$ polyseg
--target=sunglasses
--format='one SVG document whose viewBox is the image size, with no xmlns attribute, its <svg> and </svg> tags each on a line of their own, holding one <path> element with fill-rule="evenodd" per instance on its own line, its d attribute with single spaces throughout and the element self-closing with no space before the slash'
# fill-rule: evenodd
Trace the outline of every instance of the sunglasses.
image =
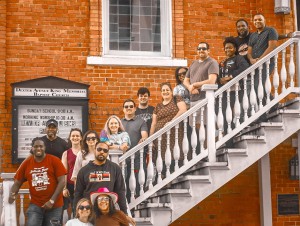
<svg viewBox="0 0 300 226">
<path fill-rule="evenodd" d="M 178 76 L 186 75 L 187 72 L 186 71 L 184 72 L 178 73 Z"/>
<path fill-rule="evenodd" d="M 99 147 L 95 149 L 99 152 L 103 151 L 104 153 L 108 153 L 109 150 L 104 148 Z"/>
<path fill-rule="evenodd" d="M 134 105 L 125 105 L 124 107 L 125 109 L 132 108 L 130 109 L 134 108 Z"/>
<path fill-rule="evenodd" d="M 87 137 L 86 140 L 89 141 L 91 140 L 94 141 L 98 138 L 95 137 Z"/>
<path fill-rule="evenodd" d="M 201 50 L 205 51 L 209 48 L 203 47 L 197 47 L 197 50 L 200 51 Z"/>
<path fill-rule="evenodd" d="M 81 210 L 85 210 L 83 209 L 90 210 L 91 208 L 91 206 L 89 205 L 85 206 L 81 205 L 79 205 L 78 209 Z"/>
<path fill-rule="evenodd" d="M 107 197 L 100 197 L 96 200 L 98 200 L 98 202 L 106 201 L 107 203 L 109 200 L 109 198 Z"/>
</svg>

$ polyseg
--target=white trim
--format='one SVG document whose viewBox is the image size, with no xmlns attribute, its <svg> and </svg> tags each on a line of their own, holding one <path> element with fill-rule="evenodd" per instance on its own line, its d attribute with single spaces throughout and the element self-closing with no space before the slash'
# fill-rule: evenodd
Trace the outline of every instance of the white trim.
<svg viewBox="0 0 300 226">
<path fill-rule="evenodd" d="M 185 59 L 176 59 L 168 57 L 144 57 L 138 56 L 140 57 L 118 56 L 107 56 L 103 57 L 97 56 L 91 56 L 87 58 L 87 64 L 90 65 L 124 65 L 129 66 L 127 65 L 134 66 L 163 66 L 168 67 L 183 66 L 187 66 L 187 60 Z"/>
</svg>

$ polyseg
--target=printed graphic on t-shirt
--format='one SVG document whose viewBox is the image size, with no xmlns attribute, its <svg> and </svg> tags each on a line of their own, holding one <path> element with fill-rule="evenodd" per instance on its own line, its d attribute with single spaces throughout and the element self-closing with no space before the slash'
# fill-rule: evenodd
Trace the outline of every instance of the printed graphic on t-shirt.
<svg viewBox="0 0 300 226">
<path fill-rule="evenodd" d="M 89 181 L 92 182 L 110 181 L 110 172 L 102 171 L 94 171 L 96 172 L 91 172 L 89 175 Z"/>
<path fill-rule="evenodd" d="M 241 44 L 238 48 L 238 51 L 239 55 L 245 56 L 246 54 L 247 56 L 248 50 L 248 44 L 247 43 L 243 43 L 245 44 Z"/>
<path fill-rule="evenodd" d="M 136 116 L 142 118 L 147 124 L 147 121 L 152 119 L 152 114 L 148 113 L 143 113 Z"/>
<path fill-rule="evenodd" d="M 36 188 L 35 189 L 36 191 L 47 190 L 47 185 L 50 184 L 48 174 L 47 175 L 48 168 L 42 167 L 40 168 L 34 168 L 34 169 L 30 171 L 30 173 L 32 176 L 32 186 Z"/>
</svg>

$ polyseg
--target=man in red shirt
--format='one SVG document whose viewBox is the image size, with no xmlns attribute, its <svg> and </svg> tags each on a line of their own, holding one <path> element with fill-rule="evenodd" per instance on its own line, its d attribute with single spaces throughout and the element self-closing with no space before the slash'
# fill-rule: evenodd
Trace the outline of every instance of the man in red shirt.
<svg viewBox="0 0 300 226">
<path fill-rule="evenodd" d="M 31 200 L 26 213 L 27 217 L 27 225 L 34 226 L 52 226 L 51 222 L 60 221 L 61 217 L 63 202 L 62 192 L 65 185 L 65 179 L 66 171 L 60 159 L 52 155 L 46 154 L 44 141 L 40 138 L 34 138 L 32 141 L 32 155 L 25 159 L 18 169 L 14 178 L 15 180 L 11 189 L 8 202 L 13 203 L 22 184 L 26 181 L 28 181 Z"/>
</svg>

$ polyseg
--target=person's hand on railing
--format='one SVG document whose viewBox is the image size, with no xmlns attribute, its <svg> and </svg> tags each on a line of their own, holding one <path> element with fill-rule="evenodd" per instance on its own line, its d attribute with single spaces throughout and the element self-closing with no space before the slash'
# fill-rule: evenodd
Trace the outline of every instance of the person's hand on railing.
<svg viewBox="0 0 300 226">
<path fill-rule="evenodd" d="M 232 79 L 232 75 L 231 75 L 224 77 L 220 78 L 220 82 L 223 86 L 225 84 Z"/>
<path fill-rule="evenodd" d="M 11 205 L 16 199 L 16 194 L 12 192 L 10 192 L 9 195 L 8 201 Z"/>
<path fill-rule="evenodd" d="M 125 153 L 129 148 L 128 144 L 127 143 L 123 143 L 123 144 L 119 146 L 119 149 L 124 152 L 122 153 Z"/>
</svg>

